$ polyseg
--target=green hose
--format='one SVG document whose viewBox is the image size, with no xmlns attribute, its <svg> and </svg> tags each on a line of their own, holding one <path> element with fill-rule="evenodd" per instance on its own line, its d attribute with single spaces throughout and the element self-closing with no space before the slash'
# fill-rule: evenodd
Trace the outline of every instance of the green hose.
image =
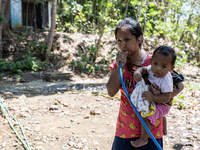
<svg viewBox="0 0 200 150">
<path fill-rule="evenodd" d="M 27 150 L 31 150 L 30 146 L 29 145 L 23 130 L 21 125 L 20 124 L 10 112 L 3 102 L 2 98 L 0 98 L 0 103 L 1 101 L 0 105 L 1 109 L 7 120 L 10 125 L 10 126 L 19 139 L 23 145 Z M 26 142 L 26 145 L 24 142 L 20 137 L 16 131 L 8 118 L 6 113 L 5 113 L 4 109 L 10 114 L 15 122 L 17 122 L 17 123 L 19 126 L 21 130 L 22 134 L 23 135 Z"/>
</svg>

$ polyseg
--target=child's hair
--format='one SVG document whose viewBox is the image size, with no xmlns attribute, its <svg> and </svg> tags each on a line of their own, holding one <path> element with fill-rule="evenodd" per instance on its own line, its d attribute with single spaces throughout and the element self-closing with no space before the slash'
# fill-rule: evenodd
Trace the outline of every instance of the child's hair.
<svg viewBox="0 0 200 150">
<path fill-rule="evenodd" d="M 176 59 L 176 54 L 173 48 L 166 46 L 162 46 L 158 47 L 153 53 L 153 56 L 152 57 L 157 53 L 159 53 L 165 56 L 167 56 L 171 55 L 172 57 L 172 63 L 171 61 L 172 66 L 174 66 Z"/>
<path fill-rule="evenodd" d="M 142 41 L 139 45 L 139 47 L 140 49 L 142 45 L 143 39 L 143 33 L 142 29 L 140 25 L 137 21 L 130 17 L 129 17 L 127 18 L 126 18 L 119 23 L 115 30 L 115 38 L 117 38 L 117 33 L 118 29 L 122 28 L 124 25 L 130 25 L 130 29 L 129 29 L 132 35 L 136 36 L 136 38 L 140 38 L 142 35 L 141 41 L 142 39 Z"/>
</svg>

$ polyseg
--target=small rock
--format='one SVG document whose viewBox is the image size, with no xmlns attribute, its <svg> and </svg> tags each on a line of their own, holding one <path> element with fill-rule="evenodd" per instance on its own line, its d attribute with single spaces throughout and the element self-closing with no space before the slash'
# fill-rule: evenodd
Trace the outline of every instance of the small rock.
<svg viewBox="0 0 200 150">
<path fill-rule="evenodd" d="M 75 148 L 80 149 L 82 148 L 83 144 L 82 143 L 78 143 Z"/>
<path fill-rule="evenodd" d="M 17 141 L 16 143 L 15 141 L 13 144 L 13 147 L 17 147 L 18 145 Z"/>
<path fill-rule="evenodd" d="M 59 105 L 61 104 L 57 101 L 56 101 L 52 104 L 55 105 Z"/>
<path fill-rule="evenodd" d="M 34 148 L 40 150 L 43 149 L 43 146 L 38 146 Z"/>
<path fill-rule="evenodd" d="M 187 139 L 183 138 L 182 140 L 181 138 L 181 142 L 185 143 L 189 141 L 189 139 Z"/>
<path fill-rule="evenodd" d="M 88 106 L 81 106 L 81 109 L 85 110 L 87 107 Z"/>
<path fill-rule="evenodd" d="M 40 139 L 40 137 L 37 137 L 33 140 L 35 141 L 39 141 Z"/>
<path fill-rule="evenodd" d="M 31 115 L 28 113 L 23 112 L 19 114 L 20 117 L 25 118 L 31 118 Z"/>
<path fill-rule="evenodd" d="M 16 149 L 17 150 L 23 150 L 25 149 L 21 146 Z"/>
<path fill-rule="evenodd" d="M 67 143 L 69 144 L 68 145 L 72 147 L 76 146 L 75 145 L 75 143 L 71 141 Z"/>
<path fill-rule="evenodd" d="M 49 110 L 58 110 L 59 109 L 58 106 L 54 105 L 53 105 L 51 106 L 50 106 Z"/>
<path fill-rule="evenodd" d="M 82 143 L 87 143 L 87 140 L 86 139 L 82 139 Z"/>
<path fill-rule="evenodd" d="M 96 110 L 91 110 L 90 113 L 90 115 L 100 115 L 100 113 L 95 111 Z"/>
<path fill-rule="evenodd" d="M 26 98 L 26 96 L 25 95 L 21 95 L 21 97 L 20 95 L 18 99 L 21 100 L 25 100 Z"/>
<path fill-rule="evenodd" d="M 13 98 L 13 93 L 9 92 L 5 92 L 3 95 L 3 97 L 8 98 Z"/>
<path fill-rule="evenodd" d="M 64 108 L 65 107 L 68 107 L 70 105 L 67 103 L 63 103 Z"/>
<path fill-rule="evenodd" d="M 6 141 L 1 144 L 3 148 L 4 147 L 6 146 L 6 145 Z"/>
<path fill-rule="evenodd" d="M 101 99 L 99 98 L 97 98 L 96 101 L 101 101 Z"/>
<path fill-rule="evenodd" d="M 90 116 L 88 115 L 83 117 L 85 118 L 83 119 L 89 119 Z"/>
<path fill-rule="evenodd" d="M 94 141 L 94 145 L 98 145 L 100 144 L 96 141 Z"/>
<path fill-rule="evenodd" d="M 185 144 L 185 146 L 189 146 L 193 147 L 195 146 L 191 143 L 187 143 L 189 144 Z"/>
</svg>

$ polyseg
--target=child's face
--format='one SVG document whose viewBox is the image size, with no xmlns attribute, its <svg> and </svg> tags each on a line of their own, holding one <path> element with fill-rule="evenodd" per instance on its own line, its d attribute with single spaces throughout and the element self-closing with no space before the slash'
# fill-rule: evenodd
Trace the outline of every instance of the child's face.
<svg viewBox="0 0 200 150">
<path fill-rule="evenodd" d="M 168 72 L 173 70 L 174 68 L 175 67 L 171 64 L 172 60 L 172 56 L 171 55 L 165 56 L 164 55 L 159 53 L 160 52 L 156 52 L 154 56 L 151 59 L 151 69 L 155 77 L 161 77 L 165 76 Z"/>
<path fill-rule="evenodd" d="M 124 25 L 122 28 L 118 29 L 117 34 L 117 41 L 118 47 L 120 51 L 124 50 L 128 52 L 128 55 L 130 55 L 139 50 L 139 45 L 141 42 L 141 40 L 136 39 L 136 36 L 132 35 L 129 29 L 130 28 L 129 25 Z"/>
</svg>

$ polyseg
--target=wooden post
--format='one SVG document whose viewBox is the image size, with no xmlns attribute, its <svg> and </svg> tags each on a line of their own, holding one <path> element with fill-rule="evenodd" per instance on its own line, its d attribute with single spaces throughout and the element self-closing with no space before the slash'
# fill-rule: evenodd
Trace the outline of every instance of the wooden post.
<svg viewBox="0 0 200 150">
<path fill-rule="evenodd" d="M 0 19 L 0 58 L 2 58 L 2 21 Z M 2 8 L 1 10 L 2 5 L 1 7 L 2 0 L 0 0 L 0 18 L 2 15 Z"/>
<path fill-rule="evenodd" d="M 58 0 L 53 0 L 52 7 L 52 15 L 51 22 L 51 26 L 48 37 L 47 46 L 48 48 L 46 54 L 46 60 L 49 60 L 48 54 L 50 54 L 52 46 L 54 35 L 55 25 L 56 15 L 57 1 Z"/>
</svg>

